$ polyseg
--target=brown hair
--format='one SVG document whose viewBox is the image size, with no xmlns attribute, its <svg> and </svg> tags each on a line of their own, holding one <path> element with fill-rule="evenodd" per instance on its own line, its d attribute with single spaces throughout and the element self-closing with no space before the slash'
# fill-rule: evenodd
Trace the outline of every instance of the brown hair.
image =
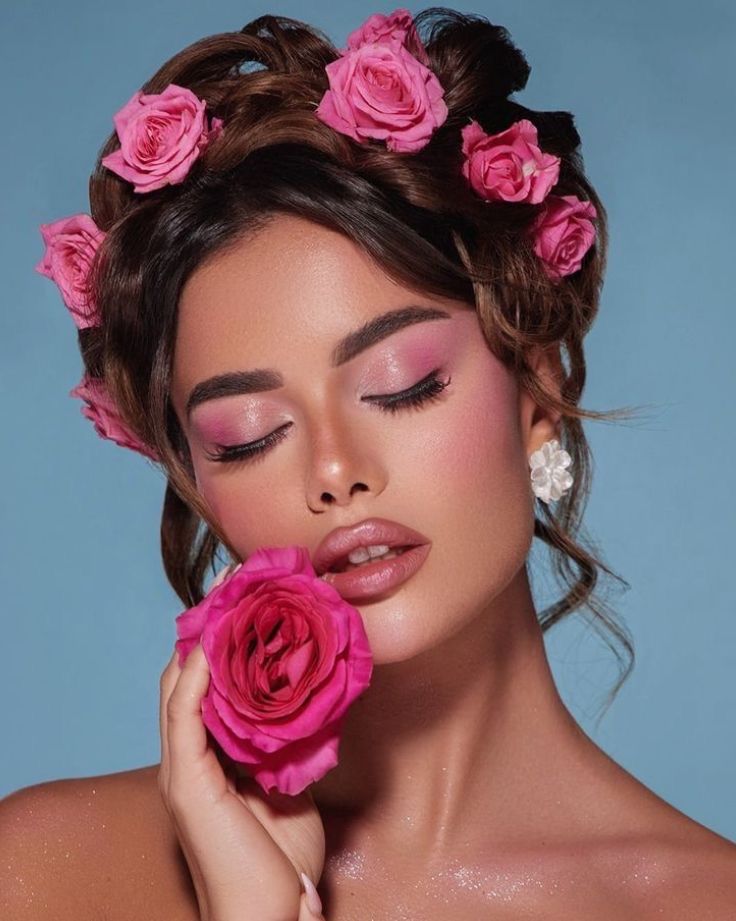
<svg viewBox="0 0 736 921">
<path fill-rule="evenodd" d="M 170 403 L 169 390 L 180 291 L 191 273 L 209 258 L 255 232 L 278 213 L 295 214 L 347 235 L 395 280 L 412 289 L 467 302 L 476 309 L 489 347 L 540 405 L 561 412 L 561 441 L 572 457 L 575 486 L 552 508 L 539 501 L 534 533 L 548 546 L 565 594 L 538 615 L 544 631 L 571 612 L 587 606 L 599 633 L 619 641 L 629 659 L 608 699 L 610 703 L 633 666 L 634 649 L 627 631 L 594 592 L 601 571 L 627 584 L 583 545 L 581 520 L 589 489 L 591 458 L 581 420 L 621 418 L 626 412 L 585 410 L 578 406 L 587 373 L 582 342 L 597 313 L 607 255 L 606 211 L 583 171 L 578 132 L 570 112 L 534 112 L 507 97 L 524 88 L 531 69 L 504 29 L 482 17 L 434 6 L 413 17 L 433 70 L 444 90 L 449 115 L 422 150 L 411 155 L 392 153 L 380 142 L 359 143 L 325 125 L 313 114 L 328 86 L 325 68 L 340 52 L 317 28 L 283 16 L 262 15 L 240 30 L 206 37 L 173 56 L 141 89 L 158 94 L 171 82 L 190 88 L 225 125 L 224 133 L 206 149 L 183 183 L 142 195 L 99 163 L 120 144 L 113 133 L 101 150 L 90 183 L 91 216 L 106 235 L 89 280 L 103 325 L 78 331 L 86 372 L 104 379 L 125 421 L 146 444 L 155 447 L 168 480 L 160 530 L 166 578 L 187 607 L 202 600 L 207 567 L 214 567 L 221 545 L 237 557 L 197 494 L 187 442 Z M 472 117 L 489 133 L 501 131 L 522 117 L 535 123 L 541 149 L 562 158 L 556 194 L 573 194 L 595 204 L 597 239 L 578 271 L 555 285 L 545 274 L 531 246 L 528 229 L 540 206 L 482 200 L 461 175 L 461 129 Z M 536 347 L 553 348 L 559 363 L 559 398 L 531 368 L 530 355 Z"/>
</svg>

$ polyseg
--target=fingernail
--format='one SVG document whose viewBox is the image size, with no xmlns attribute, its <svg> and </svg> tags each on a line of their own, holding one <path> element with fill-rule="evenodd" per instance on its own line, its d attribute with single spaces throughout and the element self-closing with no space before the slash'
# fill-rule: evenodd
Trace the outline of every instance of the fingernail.
<svg viewBox="0 0 736 921">
<path fill-rule="evenodd" d="M 312 913 L 316 915 L 321 915 L 322 911 L 322 905 L 320 897 L 313 882 L 303 871 L 300 875 L 305 890 L 307 906 Z"/>
</svg>

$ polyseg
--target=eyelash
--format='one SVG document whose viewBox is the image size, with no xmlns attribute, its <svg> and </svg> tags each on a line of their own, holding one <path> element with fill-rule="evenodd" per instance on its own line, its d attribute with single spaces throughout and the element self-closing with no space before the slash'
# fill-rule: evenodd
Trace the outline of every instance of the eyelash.
<svg viewBox="0 0 736 921">
<path fill-rule="evenodd" d="M 385 397 L 377 397 L 365 398 L 366 402 L 384 412 L 395 413 L 403 409 L 418 409 L 431 402 L 441 399 L 444 390 L 451 383 L 451 377 L 444 382 L 437 377 L 439 369 L 435 369 L 429 375 L 407 390 Z M 242 460 L 248 461 L 264 454 L 284 438 L 292 423 L 290 422 L 256 442 L 244 445 L 226 446 L 218 446 L 218 451 L 207 456 L 215 462 L 226 463 Z"/>
</svg>

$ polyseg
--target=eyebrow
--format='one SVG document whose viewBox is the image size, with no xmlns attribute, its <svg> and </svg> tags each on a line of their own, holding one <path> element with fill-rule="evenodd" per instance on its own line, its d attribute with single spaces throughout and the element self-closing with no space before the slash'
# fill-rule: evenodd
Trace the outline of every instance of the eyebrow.
<svg viewBox="0 0 736 921">
<path fill-rule="evenodd" d="M 386 312 L 372 319 L 356 330 L 348 334 L 337 343 L 330 355 L 330 367 L 335 368 L 341 366 L 376 343 L 404 328 L 415 323 L 441 319 L 451 319 L 452 315 L 443 309 L 411 305 Z M 186 415 L 190 416 L 195 407 L 207 401 L 228 396 L 275 390 L 285 385 L 283 375 L 275 369 L 266 368 L 223 373 L 199 382 L 190 392 L 186 405 Z"/>
</svg>

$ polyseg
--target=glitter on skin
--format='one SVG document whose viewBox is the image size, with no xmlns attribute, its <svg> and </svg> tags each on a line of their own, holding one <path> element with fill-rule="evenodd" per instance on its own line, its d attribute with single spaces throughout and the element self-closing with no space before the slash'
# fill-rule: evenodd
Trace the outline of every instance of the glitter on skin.
<svg viewBox="0 0 736 921">
<path fill-rule="evenodd" d="M 346 850 L 331 856 L 329 860 L 330 867 L 333 872 L 339 876 L 350 879 L 361 879 L 364 875 L 364 855 L 358 851 L 352 850 Z"/>
<path fill-rule="evenodd" d="M 469 918 L 484 903 L 503 912 L 511 908 L 521 912 L 538 912 L 551 896 L 557 904 L 587 902 L 598 878 L 618 879 L 618 886 L 634 890 L 635 897 L 651 898 L 653 886 L 662 875 L 654 858 L 642 855 L 640 851 L 612 851 L 605 846 L 597 854 L 592 847 L 583 863 L 579 852 L 561 850 L 556 858 L 551 852 L 538 859 L 502 861 L 492 860 L 485 866 L 455 858 L 431 871 L 421 880 L 403 879 L 401 869 L 394 861 L 388 862 L 371 851 L 345 848 L 328 856 L 321 884 L 335 894 L 340 912 L 358 905 L 366 912 L 365 920 L 388 921 L 387 905 L 376 905 L 368 894 L 375 891 L 379 900 L 392 899 L 390 921 L 428 921 L 433 911 L 431 905 L 442 903 L 451 914 L 467 912 Z"/>
</svg>

